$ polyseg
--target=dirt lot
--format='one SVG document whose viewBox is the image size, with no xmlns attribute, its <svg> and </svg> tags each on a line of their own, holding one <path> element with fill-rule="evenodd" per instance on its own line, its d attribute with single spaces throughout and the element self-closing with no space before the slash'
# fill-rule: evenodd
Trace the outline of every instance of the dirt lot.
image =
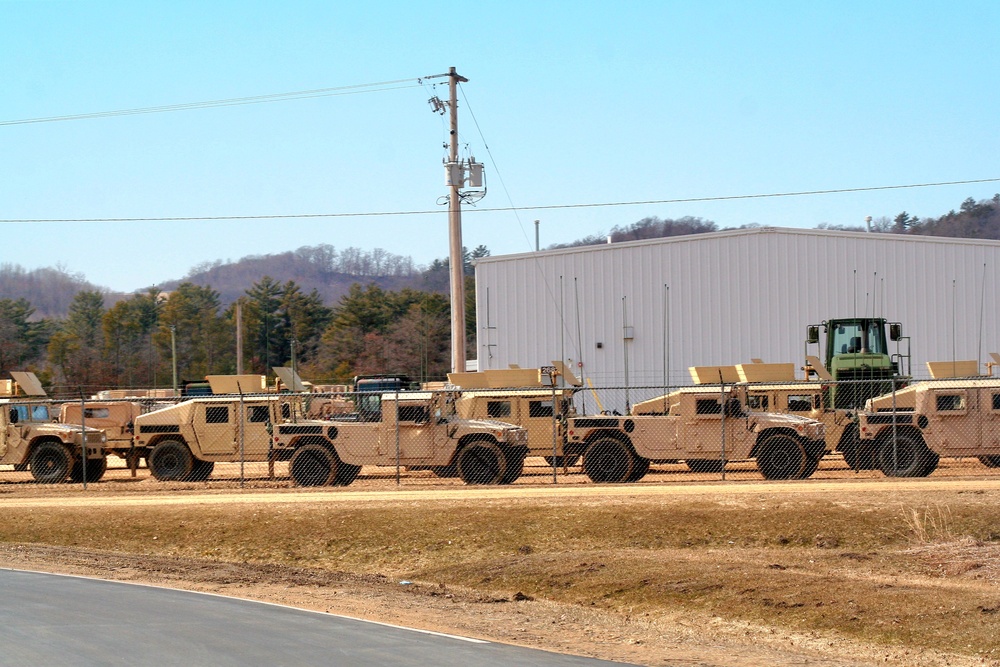
<svg viewBox="0 0 1000 667">
<path fill-rule="evenodd" d="M 70 573 L 214 592 L 555 650 L 652 665 L 1000 665 L 1000 479 L 945 476 L 923 480 L 821 479 L 787 483 L 733 482 L 664 483 L 655 475 L 641 485 L 545 484 L 528 478 L 512 488 L 475 488 L 432 479 L 396 486 L 393 479 L 363 479 L 347 489 L 305 491 L 288 488 L 287 481 L 250 480 L 242 489 L 230 481 L 171 485 L 113 470 L 108 481 L 82 488 L 0 481 L 0 498 L 6 518 L 0 525 L 0 558 L 6 567 Z"/>
</svg>

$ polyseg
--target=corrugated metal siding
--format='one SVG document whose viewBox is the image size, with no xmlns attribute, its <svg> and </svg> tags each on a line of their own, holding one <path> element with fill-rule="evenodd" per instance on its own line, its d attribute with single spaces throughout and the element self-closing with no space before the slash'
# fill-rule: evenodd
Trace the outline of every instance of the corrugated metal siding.
<svg viewBox="0 0 1000 667">
<path fill-rule="evenodd" d="M 997 287 L 1000 276 L 1000 242 L 838 232 L 765 228 L 488 258 L 476 266 L 480 368 L 533 367 L 561 358 L 575 366 L 582 360 L 585 375 L 601 386 L 626 383 L 623 310 L 636 335 L 628 345 L 628 385 L 663 384 L 665 335 L 669 332 L 669 384 L 689 384 L 688 366 L 746 363 L 755 356 L 769 362 L 803 362 L 805 326 L 830 318 L 875 314 L 903 323 L 904 335 L 912 337 L 913 375 L 926 377 L 926 360 L 986 358 L 989 351 L 1000 351 Z M 669 293 L 668 324 L 664 330 L 664 304 Z M 485 313 L 487 290 L 491 313 Z M 978 349 L 981 329 L 982 354 Z"/>
</svg>

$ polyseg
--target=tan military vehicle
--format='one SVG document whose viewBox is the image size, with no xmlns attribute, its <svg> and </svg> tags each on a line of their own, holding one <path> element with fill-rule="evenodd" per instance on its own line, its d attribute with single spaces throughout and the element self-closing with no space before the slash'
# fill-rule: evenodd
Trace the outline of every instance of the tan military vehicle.
<svg viewBox="0 0 1000 667">
<path fill-rule="evenodd" d="M 940 457 L 976 457 L 988 467 L 1000 467 L 1000 379 L 986 377 L 982 379 L 969 378 L 915 383 L 899 391 L 869 400 L 865 409 L 856 415 L 861 445 L 869 448 L 883 473 L 892 477 L 918 477 L 928 475 L 936 469 Z"/>
<path fill-rule="evenodd" d="M 119 401 L 91 401 L 65 403 L 60 406 L 58 420 L 62 424 L 84 424 L 103 430 L 106 436 L 105 451 L 109 454 L 113 454 L 125 460 L 131 470 L 135 470 L 142 453 L 136 451 L 133 438 L 134 420 L 144 412 L 143 405 L 137 402 Z"/>
<path fill-rule="evenodd" d="M 11 464 L 18 470 L 28 469 L 36 480 L 43 483 L 59 483 L 68 480 L 94 482 L 102 478 L 106 471 L 107 461 L 103 446 L 105 438 L 103 431 L 87 426 L 55 423 L 47 402 L 41 399 L 46 395 L 34 374 L 15 371 L 11 373 L 16 383 L 28 397 L 0 397 L 0 464 Z M 12 393 L 18 393 L 12 386 Z"/>
<path fill-rule="evenodd" d="M 595 482 L 632 482 L 642 478 L 648 471 L 650 463 L 685 460 L 693 470 L 721 470 L 725 462 L 755 459 L 759 469 L 766 479 L 801 479 L 809 477 L 816 469 L 825 450 L 824 425 L 819 421 L 798 415 L 755 412 L 748 410 L 745 384 L 725 388 L 687 387 L 636 405 L 628 416 L 588 416 L 567 418 L 566 455 L 582 455 L 584 472 Z"/>
<path fill-rule="evenodd" d="M 454 414 L 454 394 L 422 392 L 368 394 L 357 412 L 332 421 L 306 418 L 303 394 L 276 394 L 239 397 L 228 395 L 198 397 L 135 418 L 135 446 L 146 458 L 150 471 L 156 479 L 195 481 L 209 478 L 216 462 L 270 462 L 290 460 L 289 469 L 294 482 L 304 486 L 351 484 L 363 465 L 399 466 L 428 469 L 459 476 L 468 483 L 510 483 L 520 476 L 527 450 L 527 435 L 524 429 L 500 421 L 462 420 Z"/>
<path fill-rule="evenodd" d="M 577 415 L 573 403 L 573 396 L 581 385 L 580 381 L 559 362 L 537 369 L 508 369 L 449 374 L 449 382 L 462 389 L 456 404 L 457 415 L 466 419 L 496 419 L 523 427 L 528 431 L 529 455 L 543 457 L 549 465 L 561 467 L 574 465 L 579 457 L 564 455 L 565 418 Z M 558 386 L 560 377 L 565 378 L 564 386 Z"/>
<path fill-rule="evenodd" d="M 754 411 L 796 414 L 818 420 L 825 424 L 826 452 L 840 451 L 848 466 L 855 470 L 872 469 L 878 467 L 868 449 L 859 445 L 857 425 L 853 418 L 853 410 L 831 407 L 829 385 L 811 380 L 803 380 L 796 377 L 794 363 L 761 363 L 756 363 L 717 367 L 693 367 L 689 370 L 694 381 L 705 386 L 717 381 L 720 374 L 729 382 L 747 383 L 748 407 Z M 823 372 L 817 361 L 806 366 L 809 373 Z M 824 374 L 825 379 L 830 380 L 828 374 Z"/>
<path fill-rule="evenodd" d="M 289 465 L 290 474 L 297 484 L 304 486 L 345 485 L 354 480 L 363 465 L 386 466 L 404 466 L 411 470 L 429 469 L 443 477 L 458 476 L 468 484 L 510 484 L 520 476 L 528 450 L 528 435 L 525 429 L 503 421 L 486 419 L 463 419 L 455 413 L 455 392 L 401 392 L 371 393 L 359 397 L 358 414 L 329 421 L 280 424 L 274 438 L 279 445 L 294 452 Z"/>
<path fill-rule="evenodd" d="M 137 416 L 134 420 L 134 454 L 145 458 L 151 474 L 161 481 L 199 481 L 207 479 L 213 473 L 215 462 L 272 462 L 289 458 L 292 452 L 276 448 L 272 439 L 273 425 L 301 417 L 301 400 L 293 395 L 272 395 L 242 397 L 227 395 L 197 397 Z"/>
</svg>

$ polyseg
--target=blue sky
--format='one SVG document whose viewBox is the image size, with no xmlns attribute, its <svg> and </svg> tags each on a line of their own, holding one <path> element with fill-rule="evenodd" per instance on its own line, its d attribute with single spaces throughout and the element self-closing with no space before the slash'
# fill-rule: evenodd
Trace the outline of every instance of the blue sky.
<svg viewBox="0 0 1000 667">
<path fill-rule="evenodd" d="M 0 2 L 0 66 L 4 80 L 0 122 L 394 81 L 390 90 L 269 103 L 58 122 L 0 125 L 0 231 L 0 263 L 60 267 L 114 290 L 131 291 L 184 275 L 196 264 L 324 244 L 408 255 L 423 265 L 448 253 L 443 167 L 446 119 L 431 112 L 427 98 L 448 96 L 444 79 L 416 80 L 454 67 L 468 79 L 459 98 L 461 148 L 486 164 L 487 193 L 479 208 L 522 207 L 517 211 L 464 211 L 464 245 L 486 245 L 495 256 L 534 248 L 534 220 L 540 219 L 542 246 L 603 232 L 648 217 L 700 216 L 727 228 L 750 224 L 811 228 L 821 224 L 862 225 L 866 216 L 941 216 L 970 196 L 981 200 L 1000 192 L 1000 182 L 832 195 L 532 211 L 531 206 L 683 199 L 1000 178 L 1000 88 L 997 84 L 999 2 L 594 2 L 425 3 L 421 2 Z M 247 221 L 18 223 L 13 220 L 395 212 L 437 210 L 438 214 Z"/>
</svg>

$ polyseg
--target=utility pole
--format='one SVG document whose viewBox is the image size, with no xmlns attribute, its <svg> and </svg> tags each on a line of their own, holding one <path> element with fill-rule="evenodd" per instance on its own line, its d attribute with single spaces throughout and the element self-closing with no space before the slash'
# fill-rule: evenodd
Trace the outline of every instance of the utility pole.
<svg viewBox="0 0 1000 667">
<path fill-rule="evenodd" d="M 436 97 L 428 101 L 434 111 L 443 114 L 446 107 L 450 115 L 450 128 L 449 155 L 446 165 L 446 183 L 449 188 L 449 247 L 452 345 L 451 364 L 452 372 L 464 372 L 466 368 L 464 265 L 461 219 L 461 198 L 460 189 L 468 182 L 474 187 L 482 187 L 482 165 L 475 163 L 474 157 L 467 162 L 458 160 L 458 127 L 457 86 L 459 82 L 468 82 L 467 78 L 458 75 L 455 67 L 451 67 L 447 74 L 433 75 L 425 78 L 449 77 L 449 100 L 446 104 Z"/>
</svg>

